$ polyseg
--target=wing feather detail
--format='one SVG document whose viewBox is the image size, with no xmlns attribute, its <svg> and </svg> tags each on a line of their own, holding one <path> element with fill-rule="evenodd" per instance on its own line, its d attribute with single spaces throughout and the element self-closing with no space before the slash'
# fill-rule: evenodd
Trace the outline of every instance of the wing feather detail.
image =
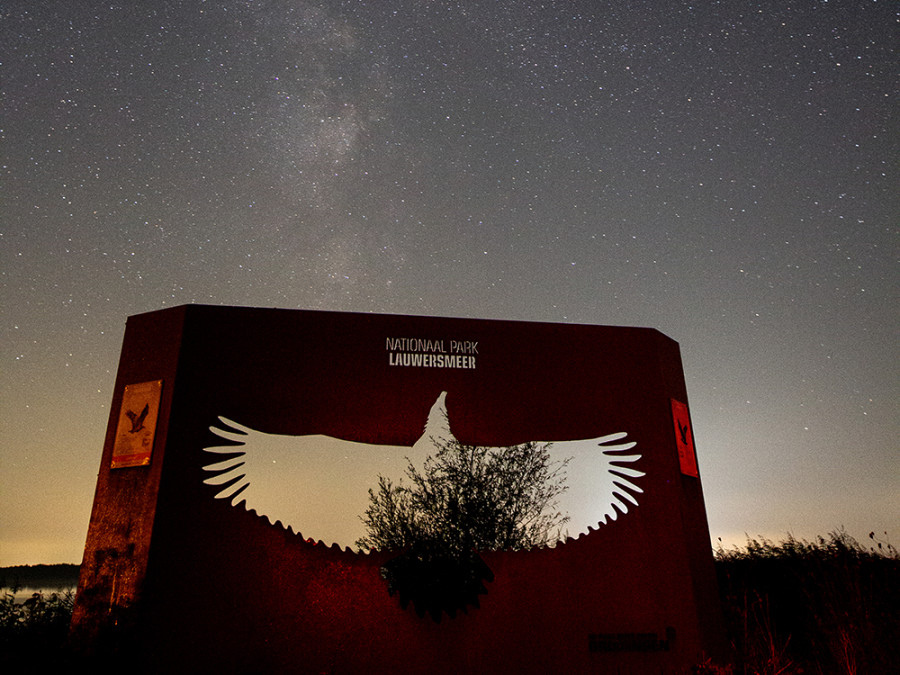
<svg viewBox="0 0 900 675">
<path fill-rule="evenodd" d="M 204 447 L 209 462 L 202 467 L 208 475 L 202 482 L 215 490 L 215 499 L 227 500 L 235 507 L 243 507 L 312 539 L 349 547 L 365 533 L 360 517 L 368 505 L 368 490 L 376 486 L 379 473 L 395 481 L 404 477 L 408 462 L 421 469 L 427 457 L 436 451 L 431 439 L 455 440 L 447 420 L 445 393 L 441 394 L 430 410 L 420 439 L 412 446 L 386 446 L 355 442 L 318 434 L 292 436 L 263 433 L 222 416 L 209 430 L 224 443 Z M 566 487 L 554 509 L 570 515 L 569 530 L 559 540 L 582 536 L 636 507 L 643 490 L 634 482 L 646 474 L 630 465 L 641 459 L 634 442 L 627 441 L 627 432 L 619 432 L 590 439 L 547 441 L 553 462 L 566 462 Z"/>
<path fill-rule="evenodd" d="M 559 509 L 570 516 L 568 536 L 576 538 L 589 532 L 610 521 L 614 521 L 638 504 L 636 495 L 644 492 L 633 480 L 643 477 L 645 473 L 627 465 L 641 460 L 641 454 L 628 452 L 637 446 L 636 442 L 616 443 L 627 438 L 627 432 L 618 432 L 591 439 L 564 441 L 553 441 L 549 451 L 557 461 L 568 460 L 566 479 L 567 490 L 559 497 Z"/>
</svg>

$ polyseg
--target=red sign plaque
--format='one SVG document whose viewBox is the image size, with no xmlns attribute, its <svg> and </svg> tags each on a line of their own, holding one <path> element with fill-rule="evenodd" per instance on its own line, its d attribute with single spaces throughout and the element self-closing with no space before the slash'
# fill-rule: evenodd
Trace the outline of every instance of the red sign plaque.
<svg viewBox="0 0 900 675">
<path fill-rule="evenodd" d="M 672 413 L 675 430 L 675 436 L 678 452 L 681 472 L 686 475 L 699 478 L 699 474 L 694 446 L 692 429 L 687 405 L 672 398 Z"/>
</svg>

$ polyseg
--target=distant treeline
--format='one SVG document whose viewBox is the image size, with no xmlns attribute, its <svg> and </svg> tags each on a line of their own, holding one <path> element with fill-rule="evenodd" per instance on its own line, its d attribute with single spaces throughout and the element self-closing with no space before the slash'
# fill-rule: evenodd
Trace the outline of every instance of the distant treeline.
<svg viewBox="0 0 900 675">
<path fill-rule="evenodd" d="M 0 567 L 0 587 L 6 591 L 23 588 L 42 589 L 65 589 L 77 587 L 80 566 L 76 564 L 39 564 L 37 565 L 28 565 Z"/>
</svg>

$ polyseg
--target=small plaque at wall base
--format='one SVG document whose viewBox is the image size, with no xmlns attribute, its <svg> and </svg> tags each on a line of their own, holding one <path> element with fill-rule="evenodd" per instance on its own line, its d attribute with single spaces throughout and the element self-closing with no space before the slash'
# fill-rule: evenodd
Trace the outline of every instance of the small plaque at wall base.
<svg viewBox="0 0 900 675">
<path fill-rule="evenodd" d="M 149 465 L 151 460 L 162 388 L 163 380 L 156 380 L 125 386 L 118 422 L 111 466 L 114 469 Z"/>
</svg>

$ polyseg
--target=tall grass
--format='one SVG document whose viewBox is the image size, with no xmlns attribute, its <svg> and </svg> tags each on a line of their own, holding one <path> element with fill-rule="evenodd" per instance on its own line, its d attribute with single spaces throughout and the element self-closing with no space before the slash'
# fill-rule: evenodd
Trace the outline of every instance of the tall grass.
<svg viewBox="0 0 900 675">
<path fill-rule="evenodd" d="M 720 592 L 728 630 L 735 657 L 734 672 L 743 675 L 843 674 L 854 675 L 895 672 L 900 660 L 900 557 L 894 547 L 870 533 L 871 545 L 867 548 L 840 530 L 810 542 L 789 537 L 778 544 L 764 539 L 748 539 L 746 547 L 726 550 L 719 546 L 715 553 Z"/>
</svg>

